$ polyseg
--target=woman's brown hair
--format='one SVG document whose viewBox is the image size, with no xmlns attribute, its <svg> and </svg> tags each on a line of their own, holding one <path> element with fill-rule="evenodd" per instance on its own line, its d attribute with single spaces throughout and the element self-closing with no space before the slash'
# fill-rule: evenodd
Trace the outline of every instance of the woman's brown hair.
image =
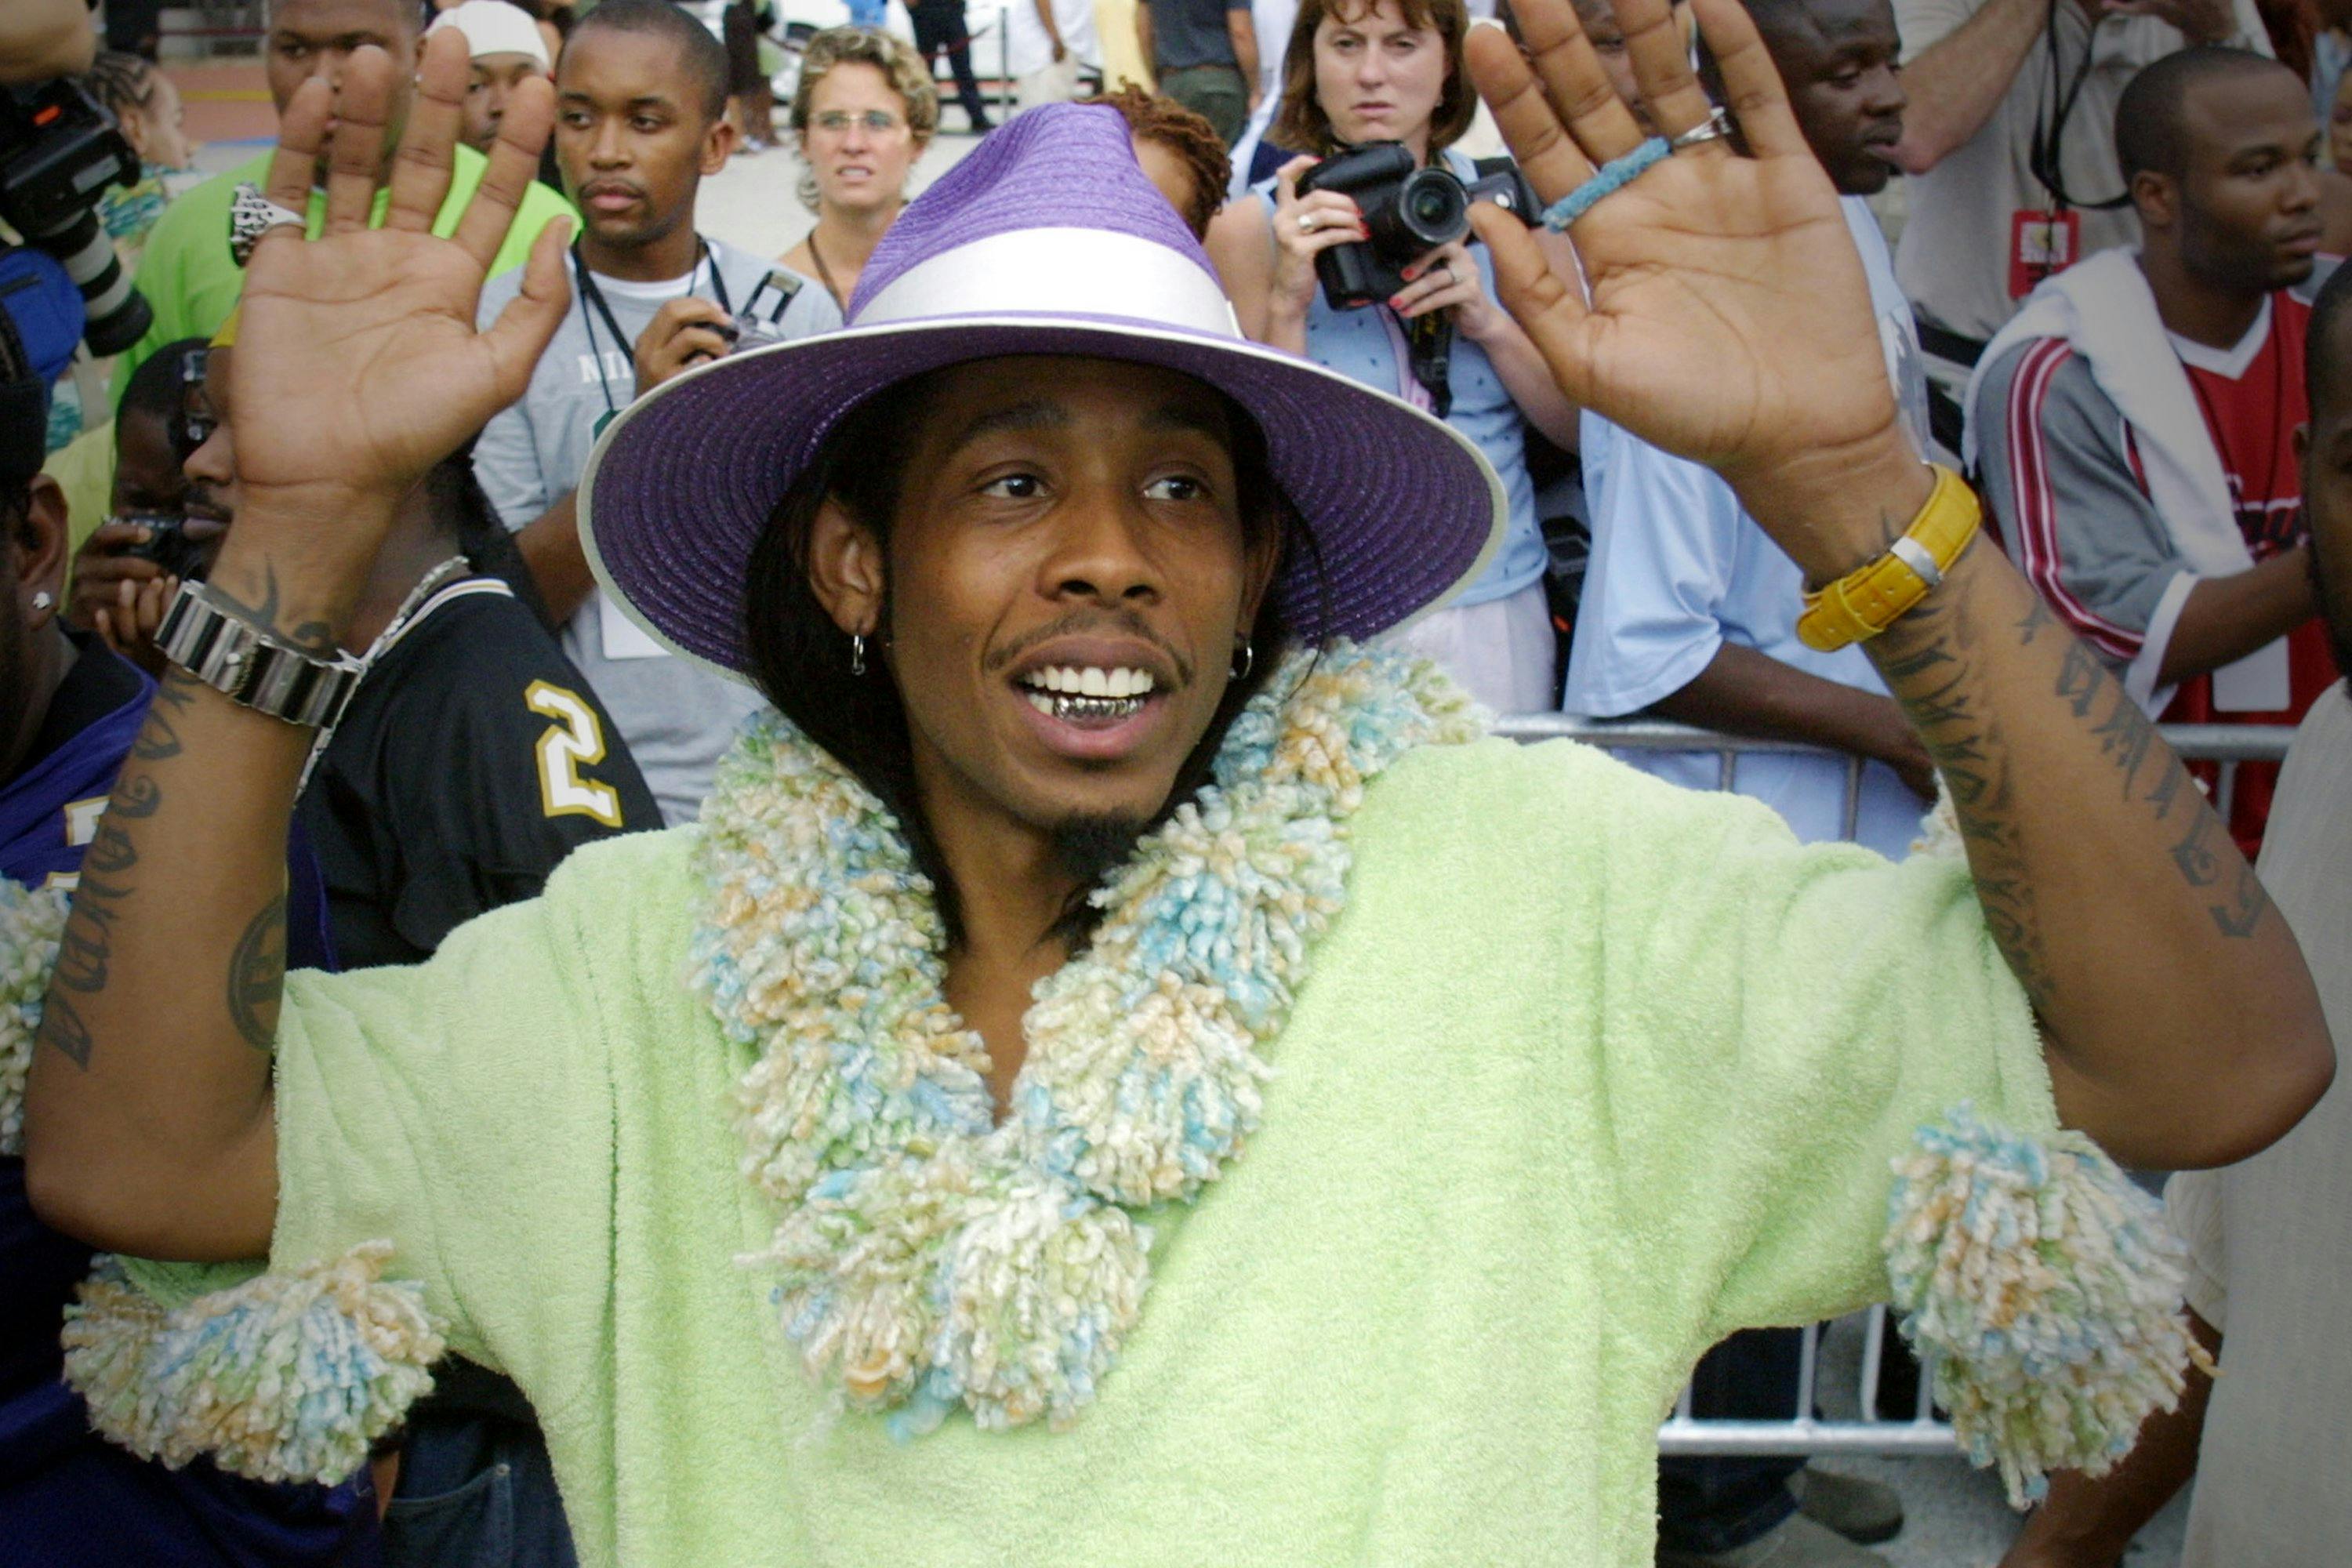
<svg viewBox="0 0 2352 1568">
<path fill-rule="evenodd" d="M 1325 157 L 1342 147 L 1318 98 L 1313 39 L 1326 17 L 1342 25 L 1362 20 L 1384 3 L 1394 7 L 1406 26 L 1433 31 L 1438 35 L 1448 58 L 1448 79 L 1430 122 L 1430 151 L 1433 154 L 1454 142 L 1469 129 L 1476 110 L 1476 96 L 1466 69 L 1464 45 L 1469 21 L 1465 0 L 1302 0 L 1286 48 L 1280 108 L 1268 137 L 1281 147 Z"/>
</svg>

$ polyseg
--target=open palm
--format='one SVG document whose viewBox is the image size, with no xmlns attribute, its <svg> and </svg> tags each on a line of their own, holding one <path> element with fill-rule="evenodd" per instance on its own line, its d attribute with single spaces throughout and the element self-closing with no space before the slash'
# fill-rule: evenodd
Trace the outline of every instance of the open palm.
<svg viewBox="0 0 2352 1568">
<path fill-rule="evenodd" d="M 1808 539 L 1801 498 L 1828 471 L 1880 463 L 1901 441 L 1864 273 L 1832 187 L 1801 135 L 1769 57 L 1738 0 L 1696 0 L 1702 30 L 1718 62 L 1748 156 L 1721 138 L 1686 146 L 1598 202 L 1569 230 L 1588 280 L 1589 301 L 1550 272 L 1529 236 L 1514 223 L 1482 215 L 1481 232 L 1495 250 L 1502 295 L 1570 398 L 1648 442 L 1717 468 L 1739 489 L 1760 521 L 1802 563 L 1834 542 Z M 1469 43 L 1472 73 L 1541 198 L 1551 203 L 1586 182 L 1599 164 L 1634 151 L 1643 137 L 1564 0 L 1518 0 L 1513 8 L 1534 68 L 1499 30 L 1478 28 Z M 1651 119 L 1669 136 L 1705 125 L 1711 112 L 1665 0 L 1615 0 Z"/>
<path fill-rule="evenodd" d="M 532 176 L 552 112 L 545 82 L 528 82 L 507 112 L 483 178 L 453 237 L 438 238 L 429 231 L 448 190 L 468 64 L 463 36 L 446 28 L 425 47 L 415 105 L 399 143 L 383 227 L 371 228 L 393 62 L 379 49 L 355 52 L 334 102 L 324 82 L 308 83 L 289 106 L 269 176 L 268 198 L 298 213 L 306 206 L 329 113 L 339 120 L 328 150 L 327 216 L 320 237 L 307 242 L 289 226 L 270 231 L 257 247 L 247 271 L 231 376 L 239 480 L 244 491 L 396 498 L 525 388 L 533 365 L 569 303 L 562 263 L 562 226 L 551 225 L 531 252 L 521 293 L 487 331 L 477 331 L 474 316 L 483 280 Z"/>
</svg>

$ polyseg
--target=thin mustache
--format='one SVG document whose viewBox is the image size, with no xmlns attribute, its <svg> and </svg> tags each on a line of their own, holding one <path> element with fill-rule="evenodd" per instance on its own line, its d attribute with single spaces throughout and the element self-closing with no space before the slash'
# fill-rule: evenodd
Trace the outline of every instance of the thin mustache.
<svg viewBox="0 0 2352 1568">
<path fill-rule="evenodd" d="M 1090 611 L 1070 614 L 1027 636 L 987 660 L 984 668 L 989 674 L 998 673 L 1035 647 L 1062 637 L 1086 635 L 1128 635 L 1147 642 L 1161 651 L 1176 666 L 1181 682 L 1190 685 L 1194 672 L 1191 662 L 1133 611 L 1101 612 Z"/>
</svg>

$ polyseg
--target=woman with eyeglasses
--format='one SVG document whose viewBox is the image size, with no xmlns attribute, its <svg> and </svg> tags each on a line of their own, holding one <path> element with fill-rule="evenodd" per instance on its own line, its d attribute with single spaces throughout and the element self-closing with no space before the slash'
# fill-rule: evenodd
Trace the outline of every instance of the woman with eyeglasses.
<svg viewBox="0 0 2352 1568">
<path fill-rule="evenodd" d="M 789 119 L 805 170 L 798 188 L 802 201 L 818 216 L 811 233 L 782 258 L 786 267 L 816 281 L 830 297 L 837 316 L 818 330 L 840 326 L 864 266 L 905 205 L 911 169 L 938 126 L 939 101 L 929 68 L 908 44 L 879 29 L 845 26 L 820 31 L 808 45 Z"/>
</svg>

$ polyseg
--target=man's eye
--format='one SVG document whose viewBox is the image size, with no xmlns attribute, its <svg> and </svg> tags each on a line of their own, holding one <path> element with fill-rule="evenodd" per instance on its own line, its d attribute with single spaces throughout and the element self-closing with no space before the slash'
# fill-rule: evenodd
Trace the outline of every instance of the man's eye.
<svg viewBox="0 0 2352 1568">
<path fill-rule="evenodd" d="M 1035 476 L 1029 474 L 1012 474 L 991 481 L 982 487 L 982 493 L 1005 499 L 1025 500 L 1034 498 L 1043 492 L 1043 481 Z"/>
<path fill-rule="evenodd" d="M 1199 480 L 1189 476 L 1171 475 L 1153 480 L 1145 487 L 1145 497 L 1155 500 L 1185 501 L 1198 499 L 1206 493 L 1205 487 Z"/>
</svg>

